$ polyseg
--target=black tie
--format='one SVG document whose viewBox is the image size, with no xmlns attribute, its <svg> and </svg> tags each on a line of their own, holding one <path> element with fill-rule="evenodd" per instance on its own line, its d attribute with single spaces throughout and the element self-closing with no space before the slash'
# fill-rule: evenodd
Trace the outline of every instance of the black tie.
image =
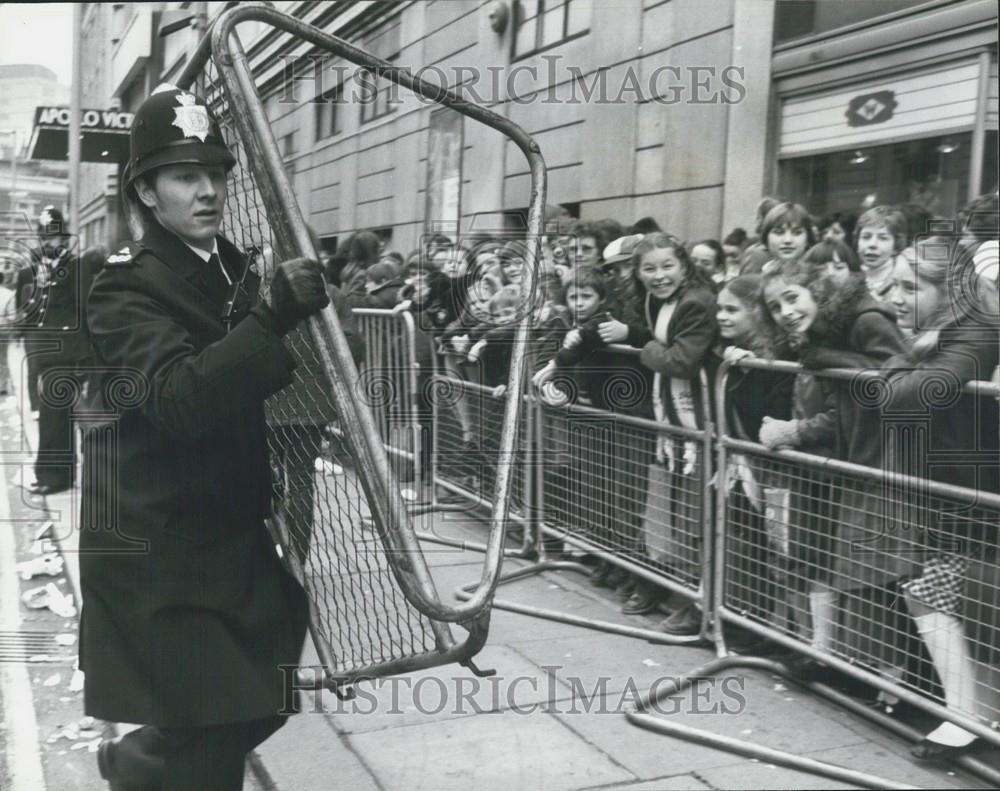
<svg viewBox="0 0 1000 791">
<path fill-rule="evenodd" d="M 223 269 L 220 257 L 214 252 L 210 257 L 206 265 L 205 281 L 213 300 L 220 303 L 225 300 L 228 296 L 230 288 L 230 284 Z"/>
</svg>

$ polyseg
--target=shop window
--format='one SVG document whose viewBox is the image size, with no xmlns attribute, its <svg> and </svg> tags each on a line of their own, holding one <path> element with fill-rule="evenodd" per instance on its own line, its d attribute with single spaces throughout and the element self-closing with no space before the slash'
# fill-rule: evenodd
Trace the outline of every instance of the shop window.
<svg viewBox="0 0 1000 791">
<path fill-rule="evenodd" d="M 362 124 L 378 119 L 394 112 L 400 102 L 398 98 L 398 87 L 385 78 L 377 78 L 369 72 L 363 72 L 360 95 L 361 101 L 361 120 Z"/>
<path fill-rule="evenodd" d="M 340 109 L 343 97 L 343 83 L 319 96 L 314 100 L 316 104 L 315 113 L 315 140 L 319 141 L 337 134 L 341 131 L 340 125 Z"/>
<path fill-rule="evenodd" d="M 775 7 L 774 44 L 780 44 L 794 39 L 827 32 L 910 8 L 914 6 L 913 0 L 877 0 L 829 2 L 819 2 L 815 0 L 778 0 Z"/>
<path fill-rule="evenodd" d="M 514 7 L 514 29 L 513 44 L 515 57 L 521 57 L 549 47 L 589 32 L 590 18 L 592 4 L 587 0 L 516 0 Z"/>
<path fill-rule="evenodd" d="M 937 217 L 954 218 L 958 209 L 967 202 L 971 162 L 971 133 L 959 134 L 782 160 L 779 164 L 779 194 L 802 203 L 818 216 L 836 212 L 857 213 L 873 205 L 910 202 L 922 205 Z M 997 180 L 994 169 L 993 181 L 983 181 L 984 191 Z"/>
</svg>

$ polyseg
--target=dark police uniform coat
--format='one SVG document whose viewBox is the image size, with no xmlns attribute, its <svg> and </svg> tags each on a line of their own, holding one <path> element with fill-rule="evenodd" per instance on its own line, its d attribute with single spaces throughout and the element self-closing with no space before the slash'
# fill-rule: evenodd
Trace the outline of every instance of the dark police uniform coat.
<svg viewBox="0 0 1000 791">
<path fill-rule="evenodd" d="M 264 425 L 264 399 L 291 381 L 293 364 L 265 308 L 251 306 L 259 287 L 255 273 L 249 273 L 236 301 L 229 333 L 220 315 L 229 290 L 220 272 L 214 271 L 177 237 L 154 223 L 144 238 L 112 256 L 94 282 L 87 305 L 89 327 L 98 365 L 107 369 L 91 381 L 92 405 L 110 417 L 86 433 L 80 548 L 83 598 L 80 651 L 87 714 L 107 720 L 182 727 L 203 726 L 265 718 L 287 706 L 279 665 L 297 664 L 305 633 L 308 606 L 302 588 L 281 565 L 263 521 L 269 510 L 270 484 Z M 219 252 L 235 282 L 247 264 L 232 244 L 219 237 Z"/>
</svg>

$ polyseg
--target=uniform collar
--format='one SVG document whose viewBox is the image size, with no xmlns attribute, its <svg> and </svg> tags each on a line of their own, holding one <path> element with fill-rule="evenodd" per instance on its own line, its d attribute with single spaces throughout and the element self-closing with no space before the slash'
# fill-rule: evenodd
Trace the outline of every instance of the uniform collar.
<svg viewBox="0 0 1000 791">
<path fill-rule="evenodd" d="M 141 241 L 143 246 L 151 252 L 165 264 L 186 280 L 194 282 L 204 270 L 204 263 L 210 255 L 189 246 L 175 234 L 154 221 L 149 224 Z M 215 252 L 219 252 L 219 241 L 217 237 L 215 245 Z"/>
<path fill-rule="evenodd" d="M 219 250 L 218 241 L 216 238 L 213 242 L 213 248 L 210 253 L 203 250 L 204 249 L 197 248 L 181 240 L 187 247 L 206 263 L 210 261 L 212 255 L 219 256 Z"/>
</svg>

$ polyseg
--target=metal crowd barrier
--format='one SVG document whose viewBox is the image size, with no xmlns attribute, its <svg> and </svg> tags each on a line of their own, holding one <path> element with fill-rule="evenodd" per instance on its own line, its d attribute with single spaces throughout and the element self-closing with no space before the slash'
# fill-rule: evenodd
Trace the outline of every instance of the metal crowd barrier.
<svg viewBox="0 0 1000 791">
<path fill-rule="evenodd" d="M 720 655 L 726 652 L 721 624 L 733 623 L 875 687 L 890 707 L 897 699 L 960 726 L 991 744 L 1000 746 L 1000 582 L 997 532 L 1000 528 L 1000 495 L 941 483 L 791 450 L 772 451 L 729 434 L 725 410 L 718 412 L 718 469 L 731 480 L 735 473 L 757 486 L 754 495 L 718 497 L 715 524 L 716 556 L 725 560 L 714 567 L 715 637 Z M 943 550 L 967 558 L 965 591 L 957 594 L 975 674 L 974 709 L 947 708 L 929 655 L 904 602 L 901 581 L 918 575 L 931 552 L 926 545 L 929 530 Z M 894 452 L 932 464 L 936 450 L 927 446 L 911 428 L 921 416 L 909 414 L 882 417 L 883 436 Z M 855 383 L 859 399 L 869 398 L 877 409 L 879 390 L 876 377 L 855 371 L 822 371 L 810 375 Z M 983 397 L 982 410 L 996 410 L 1000 386 L 976 381 L 965 386 L 965 394 Z M 797 373 L 803 369 L 791 363 L 740 361 L 741 368 Z M 716 375 L 716 405 L 722 406 L 731 364 L 726 363 Z M 981 453 L 980 462 L 996 465 L 998 460 Z M 865 394 L 864 380 L 875 382 Z"/>
<path fill-rule="evenodd" d="M 423 490 L 423 481 L 426 471 L 422 461 L 427 440 L 421 418 L 421 372 L 417 357 L 415 323 L 412 313 L 373 309 L 355 309 L 359 330 L 365 341 L 365 358 L 359 369 L 358 393 L 371 409 L 395 476 L 403 484 L 411 484 L 403 490 L 404 499 L 415 500 Z M 337 426 L 335 433 L 341 439 L 344 435 L 342 427 Z"/>
<path fill-rule="evenodd" d="M 324 670 L 312 678 L 313 685 L 340 689 L 358 680 L 457 662 L 478 673 L 472 659 L 485 643 L 492 598 L 500 571 L 502 534 L 507 517 L 511 454 L 521 401 L 514 399 L 505 403 L 490 534 L 479 584 L 471 600 L 457 605 L 443 602 L 436 591 L 395 473 L 383 444 L 397 417 L 391 402 L 413 403 L 413 359 L 387 362 L 390 373 L 358 373 L 337 315 L 330 307 L 288 336 L 287 344 L 298 363 L 295 382 L 268 402 L 269 443 L 275 472 L 277 509 L 272 521 L 289 566 L 305 586 L 311 605 L 310 627 Z M 306 23 L 262 4 L 246 4 L 226 10 L 216 18 L 176 82 L 185 90 L 196 85 L 213 108 L 238 164 L 231 170 L 224 232 L 239 248 L 256 251 L 264 296 L 276 261 L 299 254 L 318 258 L 258 90 L 259 68 L 268 69 L 273 63 L 260 63 L 257 75 L 235 31 L 240 23 L 255 21 L 270 25 L 285 43 L 307 42 L 313 55 L 340 58 L 502 133 L 516 145 L 528 161 L 532 184 L 526 249 L 536 251 L 545 200 L 545 165 L 537 145 L 518 125 Z M 317 463 L 323 451 L 323 427 L 334 420 L 340 425 L 349 461 L 337 475 Z M 522 391 L 526 320 L 518 323 L 511 352 L 510 392 Z M 406 396 L 390 401 L 376 419 L 367 403 L 380 404 L 392 386 L 401 386 Z M 419 438 L 413 431 L 412 468 L 419 477 Z M 451 623 L 460 623 L 469 634 L 456 641 Z M 526 285 L 533 283 L 536 266 L 525 267 Z"/>
<path fill-rule="evenodd" d="M 772 451 L 729 434 L 725 409 L 726 382 L 733 365 L 727 362 L 717 371 L 711 412 L 705 412 L 705 431 L 669 427 L 643 417 L 608 412 L 581 405 L 550 406 L 529 394 L 515 471 L 524 494 L 513 503 L 511 521 L 526 528 L 522 548 L 508 554 L 539 561 L 500 578 L 504 583 L 549 570 L 589 571 L 578 563 L 546 559 L 546 543 L 565 542 L 703 605 L 703 634 L 712 640 L 721 659 L 678 680 L 677 689 L 699 676 L 742 666 L 789 674 L 784 664 L 763 657 L 728 655 L 722 625 L 732 624 L 842 671 L 895 699 L 962 726 L 993 744 L 1000 744 L 1000 576 L 996 542 L 983 538 L 966 547 L 982 579 L 962 596 L 966 633 L 977 671 L 975 712 L 947 708 L 898 590 L 898 579 L 919 569 L 920 539 L 907 525 L 933 511 L 946 511 L 967 535 L 1000 527 L 1000 496 L 887 473 L 797 451 Z M 494 404 L 489 389 L 472 381 L 477 369 L 456 365 L 454 360 L 434 373 L 432 487 L 455 495 L 468 506 L 490 507 L 480 488 L 490 477 L 474 453 L 489 435 Z M 685 641 L 641 628 L 586 619 L 496 599 L 495 607 L 662 642 Z M 655 445 L 666 437 L 682 452 L 694 443 L 712 464 L 700 464 L 687 475 L 656 470 Z M 818 682 L 809 688 L 913 740 L 920 737 L 907 726 Z M 857 554 L 834 540 L 839 529 L 861 514 L 876 515 L 883 533 L 857 537 Z M 836 619 L 820 627 L 827 639 L 815 642 L 809 594 L 820 601 L 840 558 L 839 584 L 825 611 Z M 737 362 L 736 367 L 796 375 L 799 365 L 755 360 Z M 785 755 L 787 764 L 861 783 L 865 778 L 825 764 L 818 768 Z M 997 384 L 970 383 L 965 391 L 990 399 L 983 408 L 996 410 Z M 1000 774 L 972 757 L 962 757 L 958 764 L 995 782 Z M 641 726 L 663 731 L 664 723 L 643 713 L 642 706 L 629 717 Z M 858 372 L 823 372 L 823 376 L 858 379 Z M 613 346 L 613 353 L 635 356 L 636 349 Z M 752 753 L 776 761 L 783 757 L 761 751 Z M 434 495 L 431 508 L 450 508 Z M 670 726 L 675 735 L 701 739 Z"/>
</svg>

